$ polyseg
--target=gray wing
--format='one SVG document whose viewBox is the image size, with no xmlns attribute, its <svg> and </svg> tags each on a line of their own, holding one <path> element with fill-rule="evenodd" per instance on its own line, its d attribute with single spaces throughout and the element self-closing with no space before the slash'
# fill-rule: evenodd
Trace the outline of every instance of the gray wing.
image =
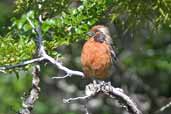
<svg viewBox="0 0 171 114">
<path fill-rule="evenodd" d="M 105 38 L 107 39 L 105 39 L 107 44 L 110 45 L 110 50 L 112 57 L 112 62 L 115 63 L 119 60 L 118 59 L 115 52 L 113 46 L 112 48 L 113 43 L 112 38 L 108 35 L 107 34 Z"/>
<path fill-rule="evenodd" d="M 112 62 L 115 63 L 119 60 L 118 59 L 115 52 L 113 47 L 111 46 L 110 45 L 110 50 L 112 57 Z"/>
</svg>

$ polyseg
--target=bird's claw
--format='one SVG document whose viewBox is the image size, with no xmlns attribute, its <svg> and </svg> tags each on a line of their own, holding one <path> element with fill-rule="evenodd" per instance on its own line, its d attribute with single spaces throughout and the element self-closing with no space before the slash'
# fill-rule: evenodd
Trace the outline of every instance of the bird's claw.
<svg viewBox="0 0 171 114">
<path fill-rule="evenodd" d="M 94 83 L 91 83 L 86 86 L 85 93 L 87 96 L 93 95 L 98 92 L 100 91 L 99 87 L 98 87 L 96 82 L 92 82 Z"/>
</svg>

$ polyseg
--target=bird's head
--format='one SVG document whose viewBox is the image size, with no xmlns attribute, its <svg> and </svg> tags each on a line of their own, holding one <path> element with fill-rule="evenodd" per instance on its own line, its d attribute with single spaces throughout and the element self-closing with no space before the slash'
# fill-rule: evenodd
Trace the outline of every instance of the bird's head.
<svg viewBox="0 0 171 114">
<path fill-rule="evenodd" d="M 104 41 L 108 41 L 108 37 L 110 37 L 110 33 L 107 27 L 102 25 L 97 25 L 93 27 L 92 27 L 90 31 L 87 33 L 89 37 L 93 37 L 95 41 L 103 43 Z"/>
</svg>

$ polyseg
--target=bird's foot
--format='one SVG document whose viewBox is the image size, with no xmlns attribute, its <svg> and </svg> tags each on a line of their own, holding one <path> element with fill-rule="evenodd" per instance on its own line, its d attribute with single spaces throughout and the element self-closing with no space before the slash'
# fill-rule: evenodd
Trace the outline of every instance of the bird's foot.
<svg viewBox="0 0 171 114">
<path fill-rule="evenodd" d="M 108 93 L 112 91 L 113 89 L 112 84 L 111 86 L 111 82 L 107 82 L 102 85 L 102 90 L 104 93 Z"/>
<path fill-rule="evenodd" d="M 86 87 L 86 89 L 85 94 L 89 96 L 94 94 L 100 91 L 99 83 L 98 85 L 96 81 L 97 80 L 93 80 L 93 83 L 88 84 Z"/>
</svg>

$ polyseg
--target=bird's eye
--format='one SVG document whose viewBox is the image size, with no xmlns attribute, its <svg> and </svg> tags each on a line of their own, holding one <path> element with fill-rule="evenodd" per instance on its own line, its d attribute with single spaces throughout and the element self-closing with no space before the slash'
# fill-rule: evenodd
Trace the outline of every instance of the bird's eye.
<svg viewBox="0 0 171 114">
<path fill-rule="evenodd" d="M 94 36 L 95 41 L 103 43 L 105 40 L 105 35 L 102 33 L 100 32 Z"/>
</svg>

